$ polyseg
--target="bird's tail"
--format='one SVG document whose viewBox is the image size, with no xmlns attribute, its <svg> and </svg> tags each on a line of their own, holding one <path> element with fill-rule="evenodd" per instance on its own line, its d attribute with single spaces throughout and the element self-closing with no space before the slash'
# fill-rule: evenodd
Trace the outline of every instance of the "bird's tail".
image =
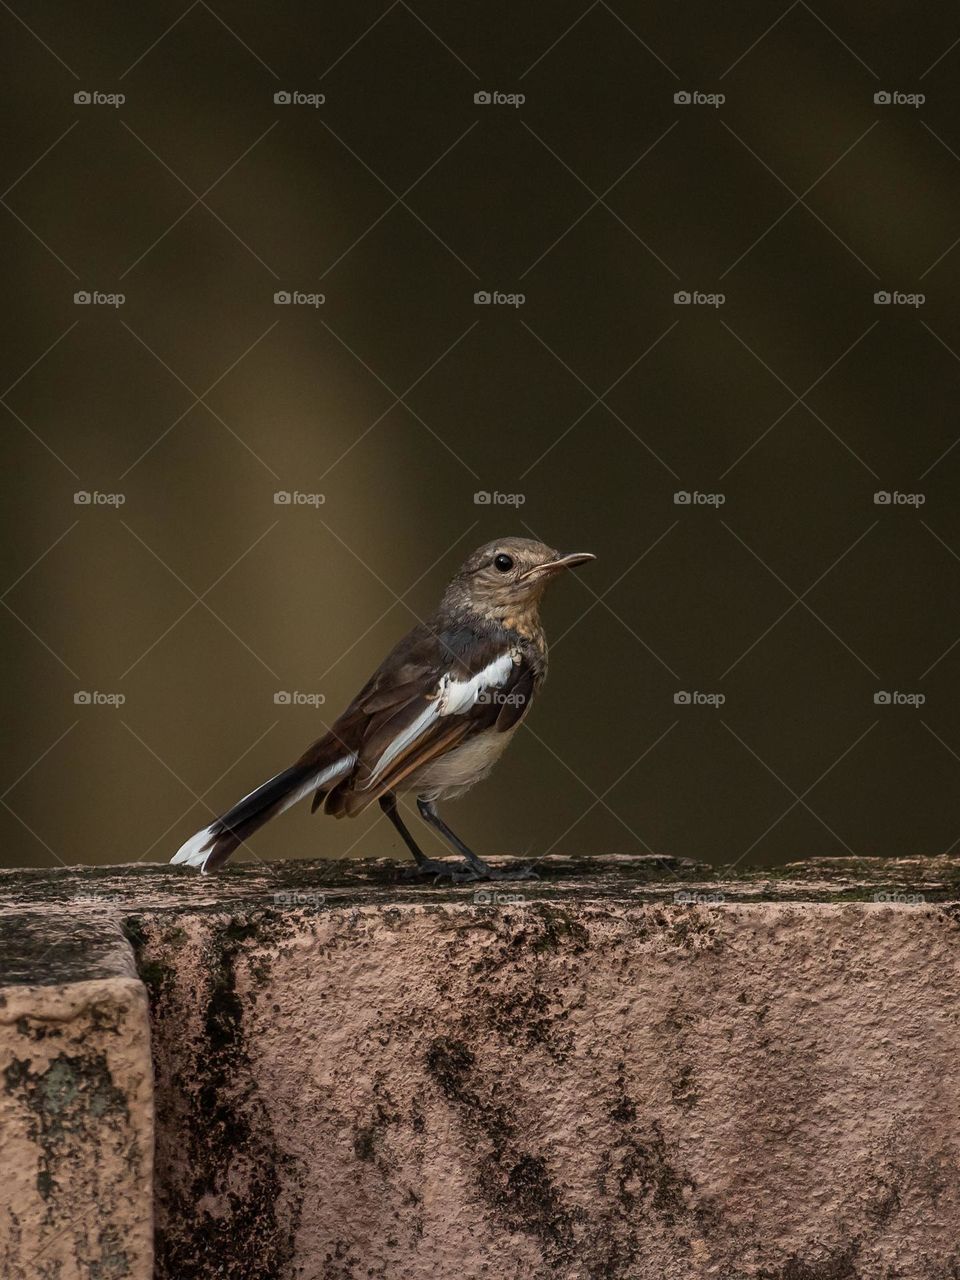
<svg viewBox="0 0 960 1280">
<path fill-rule="evenodd" d="M 226 862 L 235 849 L 271 818 L 287 809 L 317 789 L 335 783 L 348 773 L 357 759 L 353 754 L 342 752 L 339 757 L 326 764 L 318 762 L 315 753 L 312 760 L 299 762 L 270 779 L 242 799 L 227 812 L 185 842 L 171 860 L 174 864 L 183 864 L 199 868 L 204 873 L 215 871 Z"/>
</svg>

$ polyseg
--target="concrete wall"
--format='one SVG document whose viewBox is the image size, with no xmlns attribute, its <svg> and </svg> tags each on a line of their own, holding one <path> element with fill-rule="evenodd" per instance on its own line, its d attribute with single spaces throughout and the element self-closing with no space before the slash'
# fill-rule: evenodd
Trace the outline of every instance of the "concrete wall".
<svg viewBox="0 0 960 1280">
<path fill-rule="evenodd" d="M 152 1266 L 153 1091 L 148 1001 L 128 944 L 115 921 L 88 919 L 87 914 L 45 909 L 0 917 L 0 1197 L 0 1275 L 5 1280 L 151 1280 Z"/>
<path fill-rule="evenodd" d="M 396 888 L 383 864 L 332 874 L 321 865 L 238 870 L 212 882 L 153 868 L 135 877 L 97 873 L 96 894 L 123 927 L 150 998 L 156 1122 L 156 1274 L 164 1280 L 413 1277 L 669 1280 L 943 1280 L 960 1275 L 960 1154 L 958 865 L 945 859 L 861 867 L 848 862 L 810 864 L 778 882 L 707 883 L 696 866 L 655 867 L 647 860 L 606 860 L 581 867 L 557 863 L 541 882 L 511 886 L 524 900 L 476 901 L 474 889 Z M 115 1091 L 133 1088 L 125 1113 L 142 1117 L 135 1146 L 149 1130 L 149 1099 L 136 1077 L 131 1059 L 107 1056 L 97 1127 L 71 1129 L 79 1185 L 95 1200 L 105 1172 L 136 1164 Z M 14 1091 L 17 1178 L 30 1182 L 49 1161 L 42 1125 L 30 1127 L 37 1085 Z M 22 1263 L 24 1240 L 47 1227 L 36 1192 L 0 1221 L 0 1255 Z M 64 1243 L 62 1276 L 149 1275 L 147 1242 L 128 1271 L 93 1266 Z M 111 1033 L 88 1017 L 70 1024 L 85 1054 L 108 1054 Z M 47 1078 L 55 1057 L 46 1045 L 23 1079 Z M 89 874 L 61 879 L 56 911 L 70 913 L 64 900 Z M 11 903 L 34 890 L 22 880 L 9 886 Z M 133 1019 L 137 984 L 128 978 L 127 1019 Z M 101 1227 L 123 1211 L 119 1191 Z M 0 1023 L 0 1047 L 7 1048 L 10 1020 Z M 30 987 L 35 1014 L 47 998 Z"/>
</svg>

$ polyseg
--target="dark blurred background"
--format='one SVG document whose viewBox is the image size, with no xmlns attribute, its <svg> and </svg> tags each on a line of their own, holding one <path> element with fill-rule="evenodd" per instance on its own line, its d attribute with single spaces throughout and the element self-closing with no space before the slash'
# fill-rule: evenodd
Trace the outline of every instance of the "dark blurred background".
<svg viewBox="0 0 960 1280">
<path fill-rule="evenodd" d="M 552 676 L 529 722 L 496 774 L 446 814 L 480 852 L 650 852 L 767 865 L 813 854 L 938 854 L 960 839 L 958 412 L 960 225 L 959 21 L 954 8 L 891 3 L 590 4 L 196 3 L 4 5 L 3 330 L 4 712 L 2 861 L 8 865 L 166 860 L 195 828 L 295 758 L 353 694 L 397 637 L 434 607 L 447 577 L 474 546 L 501 533 L 532 533 L 563 549 L 592 549 L 599 559 L 547 597 Z M 254 837 L 258 857 L 403 853 L 384 821 L 324 822 L 302 806 Z M 525 296 L 522 304 L 474 302 L 478 292 Z M 475 102 L 475 94 L 525 95 L 525 102 Z M 875 102 L 875 94 L 923 95 L 926 101 Z M 725 299 L 677 304 L 681 291 Z M 478 491 L 523 499 L 476 504 Z M 74 302 L 83 291 L 125 301 Z M 323 105 L 274 99 L 325 94 Z M 283 304 L 282 292 L 325 298 Z M 675 102 L 678 92 L 726 100 Z M 882 291 L 917 298 L 877 304 Z"/>
</svg>

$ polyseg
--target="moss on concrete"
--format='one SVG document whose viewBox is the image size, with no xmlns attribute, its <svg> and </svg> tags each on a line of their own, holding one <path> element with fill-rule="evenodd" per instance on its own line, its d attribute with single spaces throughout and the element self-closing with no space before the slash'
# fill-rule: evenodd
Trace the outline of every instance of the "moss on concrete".
<svg viewBox="0 0 960 1280">
<path fill-rule="evenodd" d="M 100 1120 L 109 1113 L 128 1119 L 127 1103 L 124 1093 L 114 1085 L 105 1056 L 101 1054 L 71 1055 L 60 1053 L 41 1071 L 33 1071 L 31 1059 L 13 1059 L 3 1070 L 3 1086 L 8 1093 L 24 1103 L 34 1118 L 34 1136 L 41 1153 L 37 1176 L 38 1191 L 47 1200 L 59 1190 L 58 1175 L 67 1171 L 62 1159 L 66 1141 L 96 1141 Z"/>
<path fill-rule="evenodd" d="M 157 1280 L 218 1275 L 226 1280 L 353 1280 L 411 1274 L 457 1275 L 461 1249 L 469 1275 L 598 1280 L 649 1280 L 655 1257 L 670 1280 L 707 1273 L 742 1280 L 895 1280 L 875 1260 L 897 1256 L 901 1238 L 931 1260 L 917 1280 L 956 1280 L 955 1251 L 942 1228 L 960 1221 L 960 1150 L 949 1066 L 956 1054 L 945 1012 L 960 925 L 960 859 L 823 859 L 770 871 L 740 870 L 721 881 L 707 866 L 654 859 L 546 859 L 539 879 L 505 886 L 414 884 L 400 879 L 401 863 L 244 865 L 212 878 L 165 866 L 0 874 L 1 960 L 19 984 L 39 975 L 58 983 L 111 970 L 125 937 L 151 1000 L 158 1126 Z M 13 1024 L 23 1044 L 0 1078 L 30 1115 L 42 1152 L 36 1190 L 46 1205 L 63 1193 L 63 1145 L 118 1112 L 123 1095 L 98 1056 L 60 1045 L 56 1027 L 20 1010 Z M 102 1223 L 94 1280 L 123 1275 L 125 1242 Z M 118 1034 L 117 1016 L 105 1007 L 89 1016 L 103 1038 Z"/>
<path fill-rule="evenodd" d="M 197 985 L 189 993 L 178 987 L 169 957 L 187 943 L 188 931 L 165 916 L 128 918 L 125 926 L 136 951 L 138 968 L 150 990 L 157 1036 L 175 1055 L 175 1061 L 158 1060 L 157 1103 L 161 1125 L 167 1116 L 177 1129 L 168 1135 L 190 1175 L 186 1180 L 165 1176 L 164 1148 L 160 1151 L 158 1187 L 159 1209 L 155 1246 L 158 1278 L 218 1275 L 232 1280 L 279 1280 L 293 1255 L 298 1216 L 285 1191 L 298 1176 L 294 1162 L 269 1141 L 270 1126 L 248 1084 L 253 1070 L 246 1043 L 245 998 L 238 989 L 237 966 L 250 978 L 249 953 L 280 942 L 290 927 L 282 914 L 263 910 L 205 919 Z M 195 1039 L 177 1032 L 184 1017 L 197 1018 L 200 1033 Z M 265 982 L 269 968 L 259 965 L 257 982 Z M 186 1220 L 194 1225 L 189 1232 L 181 1228 Z"/>
</svg>

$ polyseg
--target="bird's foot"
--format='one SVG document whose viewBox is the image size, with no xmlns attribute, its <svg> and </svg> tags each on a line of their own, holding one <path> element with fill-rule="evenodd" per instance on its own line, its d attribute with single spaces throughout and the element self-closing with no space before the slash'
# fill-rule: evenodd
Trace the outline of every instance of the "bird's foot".
<svg viewBox="0 0 960 1280">
<path fill-rule="evenodd" d="M 400 874 L 403 880 L 420 880 L 432 877 L 435 883 L 448 879 L 454 884 L 461 884 L 488 881 L 494 882 L 507 881 L 535 880 L 540 878 L 532 865 L 505 867 L 494 867 L 477 858 L 473 861 L 454 862 L 429 858 L 424 858 L 413 867 L 403 869 Z"/>
<path fill-rule="evenodd" d="M 501 868 L 484 864 L 483 878 L 493 881 L 505 881 L 536 880 L 540 877 L 531 864 L 521 866 Z"/>
<path fill-rule="evenodd" d="M 478 858 L 473 864 L 467 861 L 457 862 L 425 858 L 415 866 L 401 870 L 401 878 L 405 880 L 419 880 L 433 877 L 434 884 L 447 879 L 455 885 L 485 881 L 497 882 L 506 881 L 535 880 L 540 878 L 532 865 L 504 868 L 491 866 Z"/>
<path fill-rule="evenodd" d="M 454 884 L 485 882 L 513 882 L 540 878 L 531 866 L 508 868 L 493 867 L 476 858 L 476 861 L 450 864 L 443 864 L 443 870 L 437 874 L 435 882 L 448 877 Z"/>
<path fill-rule="evenodd" d="M 425 858 L 413 867 L 405 868 L 400 872 L 402 880 L 419 880 L 431 878 L 436 882 L 444 878 L 450 878 L 452 882 L 468 882 L 481 878 L 478 872 L 474 871 L 466 862 L 458 863 L 429 858 Z"/>
</svg>

